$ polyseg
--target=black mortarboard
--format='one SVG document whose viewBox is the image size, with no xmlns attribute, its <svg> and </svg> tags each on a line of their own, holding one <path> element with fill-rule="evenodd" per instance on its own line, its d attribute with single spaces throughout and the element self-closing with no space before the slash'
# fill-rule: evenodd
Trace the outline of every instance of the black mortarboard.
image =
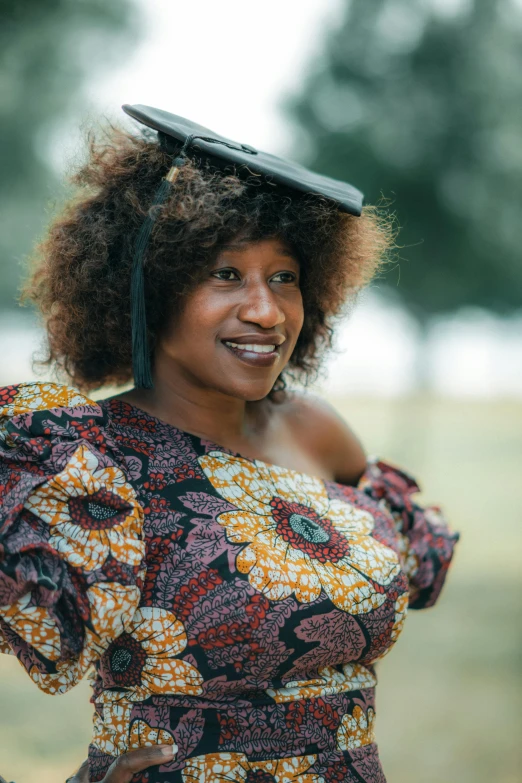
<svg viewBox="0 0 522 783">
<path fill-rule="evenodd" d="M 153 208 L 162 204 L 165 200 L 189 149 L 215 164 L 231 168 L 239 177 L 243 172 L 263 176 L 267 183 L 278 185 L 301 193 L 317 195 L 334 202 L 341 211 L 357 216 L 361 214 L 364 195 L 351 185 L 310 171 L 302 166 L 273 155 L 259 151 L 248 145 L 232 141 L 182 117 L 154 108 L 142 105 L 123 105 L 123 111 L 142 124 L 157 131 L 160 139 L 167 150 L 171 147 L 174 157 L 171 168 L 159 185 L 148 214 L 139 232 L 134 253 L 131 288 L 132 350 L 134 380 L 137 387 L 152 388 L 152 377 L 150 355 L 147 336 L 143 271 L 146 251 L 157 213 Z"/>
</svg>

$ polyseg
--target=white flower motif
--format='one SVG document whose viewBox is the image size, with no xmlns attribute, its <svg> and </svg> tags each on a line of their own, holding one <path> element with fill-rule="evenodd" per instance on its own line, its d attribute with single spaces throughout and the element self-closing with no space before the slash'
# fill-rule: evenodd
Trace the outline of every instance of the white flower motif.
<svg viewBox="0 0 522 783">
<path fill-rule="evenodd" d="M 133 566 L 139 566 L 145 554 L 145 545 L 141 538 L 143 519 L 143 511 L 132 488 L 119 468 L 101 466 L 97 457 L 86 445 L 80 445 L 63 471 L 35 489 L 25 502 L 25 507 L 51 527 L 49 543 L 72 565 L 90 571 L 101 568 L 110 555 L 121 562 Z"/>
</svg>

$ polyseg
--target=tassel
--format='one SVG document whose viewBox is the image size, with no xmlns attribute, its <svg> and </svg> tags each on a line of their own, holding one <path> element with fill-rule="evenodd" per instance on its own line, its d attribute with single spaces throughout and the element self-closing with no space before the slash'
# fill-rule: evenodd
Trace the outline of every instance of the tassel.
<svg viewBox="0 0 522 783">
<path fill-rule="evenodd" d="M 156 208 L 160 206 L 166 201 L 172 185 L 175 181 L 179 173 L 179 166 L 185 161 L 177 158 L 155 194 L 152 205 L 140 229 L 135 246 L 131 276 L 130 305 L 131 309 L 132 349 L 132 363 L 135 387 L 148 389 L 153 388 L 152 367 L 148 338 L 146 316 L 144 271 L 146 251 L 158 212 Z"/>
</svg>

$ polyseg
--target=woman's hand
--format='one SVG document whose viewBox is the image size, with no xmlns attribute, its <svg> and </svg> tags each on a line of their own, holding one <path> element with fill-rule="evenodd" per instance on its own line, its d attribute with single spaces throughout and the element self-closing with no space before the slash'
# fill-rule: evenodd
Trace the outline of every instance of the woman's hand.
<svg viewBox="0 0 522 783">
<path fill-rule="evenodd" d="M 101 783 L 129 783 L 135 774 L 151 766 L 167 763 L 172 759 L 178 748 L 174 745 L 165 745 L 140 748 L 121 755 L 113 762 Z M 66 783 L 89 783 L 88 768 L 88 761 L 85 761 L 74 775 Z"/>
<path fill-rule="evenodd" d="M 123 754 L 114 761 L 101 783 L 129 783 L 135 774 L 151 766 L 167 763 L 172 759 L 177 749 L 176 745 L 166 745 L 142 748 Z M 87 759 L 72 777 L 68 778 L 67 783 L 89 783 L 88 766 Z M 0 783 L 7 782 L 0 776 Z"/>
</svg>

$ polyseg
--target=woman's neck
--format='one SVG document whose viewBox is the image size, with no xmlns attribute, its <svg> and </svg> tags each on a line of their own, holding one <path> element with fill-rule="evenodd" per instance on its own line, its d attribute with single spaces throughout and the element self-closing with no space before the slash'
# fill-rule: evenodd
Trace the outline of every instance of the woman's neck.
<svg viewBox="0 0 522 783">
<path fill-rule="evenodd" d="M 183 430 L 239 452 L 249 445 L 252 439 L 260 436 L 267 414 L 266 401 L 249 402 L 226 395 L 216 390 L 200 387 L 181 378 L 172 379 L 155 377 L 153 389 L 133 389 L 118 396 L 157 418 Z"/>
</svg>

